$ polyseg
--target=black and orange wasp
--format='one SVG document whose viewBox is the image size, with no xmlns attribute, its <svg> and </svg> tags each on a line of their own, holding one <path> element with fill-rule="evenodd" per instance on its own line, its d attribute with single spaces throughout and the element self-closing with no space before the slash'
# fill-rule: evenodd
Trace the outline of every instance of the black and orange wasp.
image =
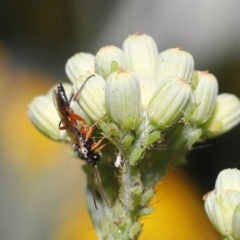
<svg viewBox="0 0 240 240">
<path fill-rule="evenodd" d="M 90 75 L 85 81 L 77 93 L 68 100 L 65 90 L 61 82 L 60 82 L 56 89 L 53 90 L 53 101 L 56 109 L 60 118 L 59 127 L 60 130 L 66 130 L 70 138 L 73 145 L 73 148 L 78 158 L 84 160 L 88 163 L 92 165 L 92 175 L 93 195 L 94 205 L 97 210 L 98 208 L 96 202 L 96 190 L 95 181 L 97 181 L 101 196 L 103 197 L 109 207 L 111 207 L 104 193 L 101 183 L 98 170 L 97 163 L 101 158 L 102 155 L 100 151 L 105 145 L 101 145 L 104 138 L 103 136 L 98 142 L 95 142 L 92 136 L 94 130 L 97 124 L 93 124 L 89 129 L 84 118 L 74 113 L 74 111 L 71 106 L 71 101 L 76 101 L 76 98 L 80 96 L 80 92 L 85 84 L 93 75 Z"/>
</svg>

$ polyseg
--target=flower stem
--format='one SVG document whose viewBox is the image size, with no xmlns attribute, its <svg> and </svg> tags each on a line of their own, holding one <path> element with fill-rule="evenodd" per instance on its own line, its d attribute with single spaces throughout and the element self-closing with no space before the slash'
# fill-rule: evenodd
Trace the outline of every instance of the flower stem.
<svg viewBox="0 0 240 240">
<path fill-rule="evenodd" d="M 110 209 L 101 198 L 96 199 L 100 210 L 94 209 L 92 198 L 90 185 L 88 183 L 87 198 L 87 202 L 90 214 L 98 235 L 99 239 L 117 239 L 121 240 L 130 239 L 137 239 L 142 227 L 139 221 L 140 216 L 151 214 L 152 210 L 148 205 L 149 201 L 154 197 L 154 185 L 159 182 L 166 172 L 169 166 L 176 166 L 185 163 L 185 156 L 195 142 L 201 137 L 202 131 L 191 124 L 185 126 L 177 125 L 165 134 L 165 138 L 166 150 L 147 150 L 142 146 L 145 139 L 155 128 L 149 127 L 143 129 L 143 122 L 136 134 L 132 147 L 123 149 L 118 142 L 118 147 L 123 157 L 124 164 L 123 168 L 116 168 L 112 171 L 112 164 L 106 163 L 102 166 L 99 166 L 103 186 L 108 196 L 114 204 Z M 131 164 L 131 158 L 135 150 L 140 148 L 142 154 L 137 161 Z M 104 155 L 105 159 L 112 161 L 113 150 L 108 150 Z M 90 181 L 92 173 L 84 167 Z M 159 143 L 155 147 L 161 147 L 163 143 Z M 116 196 L 117 188 L 119 192 Z"/>
</svg>

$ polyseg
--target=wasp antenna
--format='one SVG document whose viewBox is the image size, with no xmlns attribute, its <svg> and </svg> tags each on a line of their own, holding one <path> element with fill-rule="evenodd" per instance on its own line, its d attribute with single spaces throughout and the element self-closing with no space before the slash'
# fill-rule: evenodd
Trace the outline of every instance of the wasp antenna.
<svg viewBox="0 0 240 240">
<path fill-rule="evenodd" d="M 83 88 L 87 82 L 91 77 L 96 76 L 94 75 L 95 74 L 91 75 L 88 77 L 87 78 L 82 85 L 75 95 L 73 96 L 72 100 L 75 101 L 76 101 L 76 100 L 79 96 L 79 95 L 81 92 Z"/>
<path fill-rule="evenodd" d="M 93 169 L 94 174 L 96 177 L 97 181 L 101 196 L 102 196 L 109 207 L 112 208 L 112 207 L 108 201 L 104 193 L 101 183 L 98 170 L 97 165 L 93 165 L 92 169 Z"/>
<path fill-rule="evenodd" d="M 72 104 L 74 96 L 72 93 L 69 99 L 70 106 L 72 107 L 73 104 Z"/>
<path fill-rule="evenodd" d="M 95 207 L 98 211 L 98 208 L 96 202 L 96 192 L 95 179 L 95 175 L 96 175 L 94 167 L 92 169 L 92 179 L 93 191 L 92 189 L 94 204 Z"/>
</svg>

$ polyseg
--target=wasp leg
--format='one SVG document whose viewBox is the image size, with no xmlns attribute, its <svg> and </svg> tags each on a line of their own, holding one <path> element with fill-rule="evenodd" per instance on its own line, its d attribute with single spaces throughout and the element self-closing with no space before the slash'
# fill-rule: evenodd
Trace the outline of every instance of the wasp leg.
<svg viewBox="0 0 240 240">
<path fill-rule="evenodd" d="M 92 189 L 94 204 L 95 208 L 98 210 L 97 204 L 96 201 L 96 192 L 95 179 L 96 173 L 94 169 L 94 165 L 92 168 L 92 183 L 93 191 Z"/>
<path fill-rule="evenodd" d="M 101 146 L 99 146 L 105 138 L 106 138 L 112 133 L 110 132 L 106 134 L 97 142 L 92 144 L 91 150 L 99 151 L 105 146 L 108 144 L 110 143 L 105 144 Z"/>
<path fill-rule="evenodd" d="M 112 207 L 108 201 L 104 193 L 101 183 L 98 170 L 97 165 L 93 165 L 92 167 L 93 179 L 94 183 L 95 181 L 95 175 L 97 180 L 97 181 L 100 192 L 101 195 L 109 207 L 112 208 Z M 96 206 L 95 191 L 94 193 L 94 203 L 96 208 L 97 208 Z M 94 191 L 95 189 L 95 184 L 94 186 Z"/>
<path fill-rule="evenodd" d="M 97 124 L 104 118 L 105 118 L 106 115 L 105 115 L 101 118 L 90 127 L 86 133 L 85 141 L 87 142 L 89 139 L 90 138 L 91 138 L 93 133 L 96 128 Z"/>
<path fill-rule="evenodd" d="M 74 113 L 70 113 L 67 115 L 71 118 L 70 119 L 74 121 L 75 120 L 81 121 L 85 124 L 86 124 L 86 120 L 80 116 Z"/>
</svg>

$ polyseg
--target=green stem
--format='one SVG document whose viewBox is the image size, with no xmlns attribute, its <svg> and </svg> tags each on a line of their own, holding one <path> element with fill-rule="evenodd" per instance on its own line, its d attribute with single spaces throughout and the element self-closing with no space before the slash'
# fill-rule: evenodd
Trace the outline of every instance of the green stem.
<svg viewBox="0 0 240 240">
<path fill-rule="evenodd" d="M 136 239 L 141 231 L 141 225 L 138 217 L 151 213 L 151 209 L 148 205 L 148 203 L 154 195 L 154 185 L 164 176 L 169 164 L 176 165 L 184 163 L 184 157 L 191 148 L 191 146 L 201 137 L 201 129 L 196 129 L 194 125 L 180 126 L 176 126 L 168 132 L 165 142 L 167 149 L 153 153 L 153 151 L 150 151 L 151 154 L 146 154 L 144 159 L 136 161 L 132 166 L 130 160 L 133 153 L 136 148 L 143 148 L 142 145 L 147 136 L 154 130 L 154 127 L 142 123 L 136 134 L 132 147 L 126 149 L 120 144 L 121 142 L 114 139 L 111 139 L 120 151 L 123 157 L 124 164 L 123 169 L 117 168 L 111 168 L 114 166 L 108 163 L 113 161 L 114 150 L 108 151 L 108 154 L 103 154 L 109 161 L 105 165 L 99 166 L 103 186 L 105 191 L 107 190 L 107 195 L 115 204 L 111 210 L 100 197 L 97 202 L 100 210 L 94 210 L 92 202 L 92 197 L 89 189 L 87 196 L 88 207 L 97 232 L 100 239 L 117 239 L 121 240 Z M 90 181 L 90 172 L 87 171 L 88 177 Z M 119 196 L 116 195 L 117 189 L 119 189 Z M 146 149 L 143 149 L 143 155 Z"/>
</svg>

